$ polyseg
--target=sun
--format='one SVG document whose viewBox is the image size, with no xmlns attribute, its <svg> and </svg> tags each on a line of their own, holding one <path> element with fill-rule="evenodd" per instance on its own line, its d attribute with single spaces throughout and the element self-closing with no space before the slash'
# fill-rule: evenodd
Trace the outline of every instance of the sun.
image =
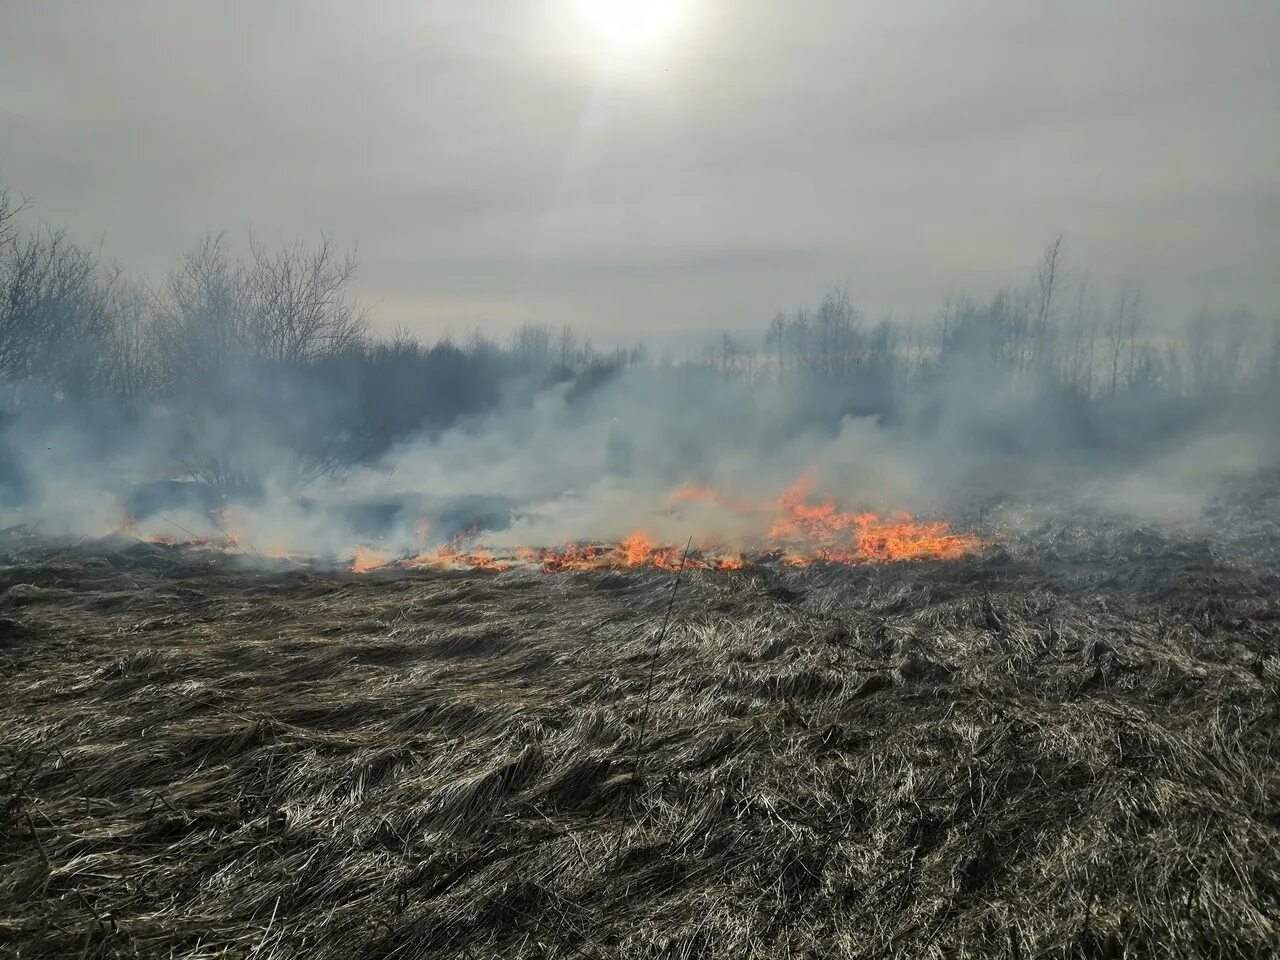
<svg viewBox="0 0 1280 960">
<path fill-rule="evenodd" d="M 544 0 L 539 9 L 544 11 L 537 43 L 570 69 L 591 77 L 599 90 L 671 89 L 688 65 L 694 62 L 712 21 L 704 0 Z"/>
<path fill-rule="evenodd" d="M 583 26 L 595 42 L 608 49 L 609 54 L 632 58 L 658 52 L 673 38 L 686 12 L 686 0 L 578 0 Z"/>
</svg>

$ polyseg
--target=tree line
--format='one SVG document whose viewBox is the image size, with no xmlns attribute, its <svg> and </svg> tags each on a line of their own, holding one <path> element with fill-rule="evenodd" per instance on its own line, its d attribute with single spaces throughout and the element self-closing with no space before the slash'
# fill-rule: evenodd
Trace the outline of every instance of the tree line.
<svg viewBox="0 0 1280 960">
<path fill-rule="evenodd" d="M 102 443 L 143 424 L 160 430 L 181 470 L 226 485 L 252 482 L 252 471 L 230 452 L 248 428 L 293 457 L 300 471 L 314 473 L 375 459 L 399 441 L 472 421 L 504 403 L 562 383 L 570 404 L 588 405 L 592 394 L 627 369 L 642 371 L 656 390 L 669 389 L 671 378 L 793 385 L 801 421 L 834 423 L 846 415 L 875 415 L 890 423 L 926 425 L 978 393 L 1017 386 L 1084 427 L 1083 443 L 1126 415 L 1164 411 L 1171 430 L 1187 413 L 1233 397 L 1274 403 L 1280 374 L 1280 327 L 1245 312 L 1197 315 L 1176 338 L 1148 324 L 1139 290 L 1128 283 L 1104 298 L 1084 274 L 1069 278 L 1061 240 L 1050 242 L 1029 282 L 982 300 L 952 299 L 929 328 L 868 321 L 846 290 L 832 290 L 814 307 L 776 315 L 758 338 L 725 334 L 696 358 L 655 362 L 639 347 L 600 351 L 571 328 L 528 323 L 502 344 L 479 334 L 424 341 L 406 331 L 379 338 L 351 292 L 357 262 L 328 240 L 270 248 L 255 241 L 239 254 L 220 236 L 208 236 L 180 256 L 160 285 L 143 284 L 55 228 L 17 229 L 24 203 L 0 190 L 0 417 L 3 423 L 61 421 L 93 424 Z"/>
</svg>

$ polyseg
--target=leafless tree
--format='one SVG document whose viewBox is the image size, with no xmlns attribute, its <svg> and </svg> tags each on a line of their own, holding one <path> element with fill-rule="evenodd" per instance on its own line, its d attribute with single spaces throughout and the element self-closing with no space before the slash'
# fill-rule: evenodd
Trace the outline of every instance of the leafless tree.
<svg viewBox="0 0 1280 960">
<path fill-rule="evenodd" d="M 251 354 L 250 316 L 251 312 L 245 267 L 231 258 L 222 235 L 208 235 L 192 249 L 183 254 L 158 297 L 156 334 L 160 365 L 169 390 L 206 398 L 224 386 L 226 372 L 230 366 Z"/>
<path fill-rule="evenodd" d="M 119 281 L 112 286 L 109 307 L 112 317 L 109 339 L 103 361 L 108 389 L 125 413 L 138 415 L 154 392 L 159 379 L 158 358 L 154 333 L 154 319 L 151 294 L 142 284 Z"/>
<path fill-rule="evenodd" d="M 773 316 L 765 336 L 765 351 L 774 353 L 777 373 L 781 377 L 785 372 L 787 321 L 785 313 L 779 312 Z"/>
<path fill-rule="evenodd" d="M 715 359 L 719 373 L 725 377 L 729 377 L 739 372 L 739 361 L 744 351 L 743 347 L 731 333 L 726 331 L 721 334 Z"/>
<path fill-rule="evenodd" d="M 300 243 L 272 252 L 251 240 L 251 263 L 245 274 L 251 337 L 257 341 L 255 353 L 275 365 L 294 366 L 351 348 L 366 337 L 367 319 L 348 294 L 358 266 L 353 254 L 338 256 L 329 238 L 325 237 L 312 249 Z"/>
<path fill-rule="evenodd" d="M 552 366 L 552 346 L 554 338 L 551 328 L 545 324 L 526 322 L 516 329 L 511 338 L 511 356 L 517 368 L 524 371 L 546 370 Z"/>
<path fill-rule="evenodd" d="M 558 363 L 562 370 L 569 371 L 579 369 L 584 359 L 583 352 L 573 328 L 568 324 L 564 324 L 559 333 L 557 341 L 557 348 L 559 356 Z"/>
<path fill-rule="evenodd" d="M 1096 343 L 1098 328 L 1098 318 L 1096 305 L 1090 289 L 1090 279 L 1087 271 L 1079 278 L 1069 323 L 1070 351 L 1063 361 L 1062 377 L 1069 389 L 1083 397 L 1092 397 L 1094 388 L 1094 368 L 1096 357 Z"/>
<path fill-rule="evenodd" d="M 1110 392 L 1113 397 L 1117 394 L 1121 383 L 1121 369 L 1125 370 L 1125 383 L 1131 383 L 1136 360 L 1136 341 L 1141 322 L 1141 294 L 1137 287 L 1128 281 L 1123 281 L 1119 290 L 1116 307 L 1107 327 L 1107 343 L 1110 372 Z"/>
<path fill-rule="evenodd" d="M 1188 360 L 1193 389 L 1201 395 L 1210 395 L 1224 392 L 1250 378 L 1250 359 L 1259 357 L 1261 345 L 1259 335 L 1261 326 L 1257 318 L 1247 311 L 1239 310 L 1232 313 L 1220 315 L 1201 313 L 1191 321 L 1186 339 Z"/>
<path fill-rule="evenodd" d="M 62 231 L 47 230 L 9 239 L 0 268 L 0 376 L 9 386 L 39 382 L 63 397 L 89 397 L 100 384 L 102 350 L 110 334 L 109 295 L 114 274 L 102 274 L 96 255 L 72 243 Z"/>
<path fill-rule="evenodd" d="M 1033 366 L 1042 367 L 1050 361 L 1050 338 L 1055 306 L 1054 299 L 1062 264 L 1062 252 L 1063 238 L 1059 236 L 1047 243 L 1037 270 L 1033 306 L 1034 316 L 1030 352 L 1030 361 Z"/>
<path fill-rule="evenodd" d="M 829 292 L 823 300 L 813 317 L 815 346 L 814 364 L 818 372 L 830 378 L 845 378 L 860 359 L 862 314 L 853 306 L 848 290 L 843 288 L 836 288 Z"/>
<path fill-rule="evenodd" d="M 225 388 L 232 372 L 269 374 L 271 370 L 291 369 L 362 345 L 368 332 L 366 318 L 347 293 L 357 267 L 352 257 L 340 258 L 327 238 L 314 248 L 296 245 L 273 252 L 252 241 L 248 263 L 232 256 L 222 236 L 209 235 L 182 257 L 159 298 L 157 332 L 162 363 L 174 385 L 217 390 Z"/>
<path fill-rule="evenodd" d="M 25 202 L 15 202 L 7 190 L 0 189 L 0 250 L 9 245 L 14 240 L 14 220 L 25 205 Z"/>
</svg>

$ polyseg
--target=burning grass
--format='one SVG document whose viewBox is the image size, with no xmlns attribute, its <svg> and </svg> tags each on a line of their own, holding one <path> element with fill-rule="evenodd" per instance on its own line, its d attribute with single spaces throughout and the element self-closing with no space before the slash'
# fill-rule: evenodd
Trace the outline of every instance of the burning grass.
<svg viewBox="0 0 1280 960">
<path fill-rule="evenodd" d="M 1083 516 L 1042 526 L 950 562 L 786 565 L 782 556 L 746 557 L 740 571 L 688 570 L 659 657 L 651 662 L 673 575 L 650 567 L 590 571 L 381 569 L 359 576 L 203 549 L 117 540 L 63 547 L 10 536 L 10 565 L 0 571 L 0 661 L 7 692 L 0 708 L 0 942 L 20 957 L 109 956 L 439 957 L 1274 956 L 1280 940 L 1280 533 L 1274 484 L 1221 508 L 1213 540 Z"/>
<path fill-rule="evenodd" d="M 984 546 L 976 534 L 955 532 L 946 521 L 918 521 L 905 512 L 884 518 L 868 512 L 852 513 L 840 509 L 832 499 L 811 502 L 811 478 L 805 474 L 773 502 L 756 503 L 742 498 L 731 499 L 713 487 L 698 485 L 680 487 L 667 497 L 667 509 L 674 511 L 687 504 L 713 504 L 723 514 L 767 527 L 767 532 L 731 547 L 715 537 L 681 545 L 658 542 L 643 530 L 634 531 L 616 543 L 576 542 L 557 547 L 532 549 L 518 547 L 502 553 L 475 543 L 477 533 L 456 535 L 449 543 L 427 548 L 413 556 L 394 558 L 386 552 L 363 544 L 356 546 L 348 572 L 365 573 L 386 568 L 479 569 L 498 571 L 521 567 L 552 573 L 650 568 L 669 571 L 688 569 L 729 571 L 768 561 L 780 561 L 789 566 L 807 566 L 814 563 L 849 565 L 883 562 L 958 560 Z M 430 527 L 422 522 L 415 532 L 425 544 L 429 539 Z"/>
</svg>

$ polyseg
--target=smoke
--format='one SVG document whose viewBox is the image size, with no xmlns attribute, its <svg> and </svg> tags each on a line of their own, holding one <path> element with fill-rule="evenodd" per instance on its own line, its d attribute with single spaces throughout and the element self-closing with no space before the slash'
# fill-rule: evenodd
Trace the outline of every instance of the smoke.
<svg viewBox="0 0 1280 960">
<path fill-rule="evenodd" d="M 801 476 L 809 479 L 812 500 L 830 498 L 849 510 L 948 517 L 968 512 L 972 499 L 1004 499 L 1046 507 L 1068 489 L 1110 509 L 1151 520 L 1187 520 L 1199 514 L 1222 480 L 1276 463 L 1275 433 L 1263 420 L 1203 418 L 1154 440 L 1140 440 L 1141 420 L 1120 429 L 1132 443 L 1084 445 L 1064 428 L 1074 414 L 1025 389 L 949 384 L 938 419 L 915 420 L 846 413 L 814 419 L 809 414 L 821 401 L 821 384 L 729 381 L 697 369 L 659 369 L 640 364 L 620 371 L 586 396 L 574 396 L 572 380 L 514 392 L 491 409 L 440 431 L 410 435 L 363 462 L 336 464 L 318 476 L 307 477 L 307 455 L 281 444 L 274 425 L 253 425 L 251 418 L 212 418 L 196 431 L 159 414 L 114 431 L 110 450 L 75 421 L 54 426 L 29 414 L 15 418 L 2 435 L 14 482 L 6 486 L 9 521 L 64 536 L 106 535 L 134 516 L 138 535 L 217 537 L 223 524 L 250 550 L 348 556 L 358 542 L 398 556 L 473 530 L 492 547 L 536 546 L 583 540 L 615 541 L 640 528 L 659 541 L 678 543 L 689 537 L 739 545 L 765 533 L 769 505 Z M 184 472 L 183 448 L 218 452 L 232 480 Z M 715 492 L 701 499 L 672 496 L 688 484 Z"/>
<path fill-rule="evenodd" d="M 0 241 L 0 274 L 6 294 L 0 313 L 0 484 L 6 523 L 61 537 L 128 535 L 235 540 L 247 554 L 349 557 L 357 544 L 397 557 L 464 535 L 497 549 L 620 539 L 639 529 L 657 542 L 750 545 L 765 536 L 781 495 L 802 477 L 808 502 L 831 501 L 850 511 L 971 519 L 975 505 L 1010 505 L 1042 515 L 1070 498 L 1150 521 L 1185 522 L 1199 516 L 1223 480 L 1276 465 L 1280 329 L 1245 314 L 1195 320 L 1182 340 L 1143 338 L 1133 295 L 1123 291 L 1112 314 L 1101 316 L 1052 286 L 1063 277 L 1055 242 L 1026 289 L 949 306 L 929 330 L 866 322 L 847 293 L 833 291 L 817 307 L 778 317 L 754 339 L 728 337 L 695 359 L 655 362 L 637 347 L 603 353 L 572 332 L 529 324 L 503 346 L 475 334 L 468 342 L 373 339 L 347 290 L 355 265 L 325 244 L 235 255 L 215 237 L 186 254 L 159 291 L 130 287 L 62 236 L 31 234 Z M 81 338 L 72 364 L 55 347 L 68 337 Z"/>
<path fill-rule="evenodd" d="M 254 483 L 241 489 L 180 476 L 173 482 L 175 447 L 193 441 L 160 416 L 119 432 L 117 445 L 106 455 L 74 425 L 32 432 L 22 418 L 4 433 L 6 448 L 21 461 L 25 502 L 9 508 L 11 519 L 62 536 L 101 535 L 120 529 L 128 513 L 136 518 L 135 534 L 178 539 L 234 534 L 247 552 L 347 557 L 359 543 L 391 556 L 409 555 L 467 532 L 499 550 L 585 540 L 616 541 L 640 529 L 658 542 L 681 543 L 687 538 L 738 546 L 761 541 L 781 492 L 805 476 L 812 502 L 830 498 L 848 510 L 968 518 L 976 501 L 1013 503 L 1045 513 L 1067 496 L 1150 521 L 1182 522 L 1197 517 L 1222 481 L 1275 463 L 1275 438 L 1262 421 L 1206 419 L 1154 441 L 1117 446 L 1085 445 L 1061 429 L 1072 418 L 1029 390 L 949 383 L 944 416 L 928 421 L 848 414 L 813 420 L 821 386 L 792 381 L 755 383 L 724 379 L 701 370 L 636 365 L 621 370 L 586 396 L 573 396 L 573 381 L 514 391 L 492 409 L 435 433 L 412 434 L 366 462 L 342 465 L 318 478 L 306 478 L 299 453 L 275 445 L 275 430 L 211 420 L 195 445 L 216 450 Z M 706 495 L 681 498 L 679 490 L 692 486 Z M 1126 432 L 1137 437 L 1144 425 L 1135 421 Z"/>
</svg>

